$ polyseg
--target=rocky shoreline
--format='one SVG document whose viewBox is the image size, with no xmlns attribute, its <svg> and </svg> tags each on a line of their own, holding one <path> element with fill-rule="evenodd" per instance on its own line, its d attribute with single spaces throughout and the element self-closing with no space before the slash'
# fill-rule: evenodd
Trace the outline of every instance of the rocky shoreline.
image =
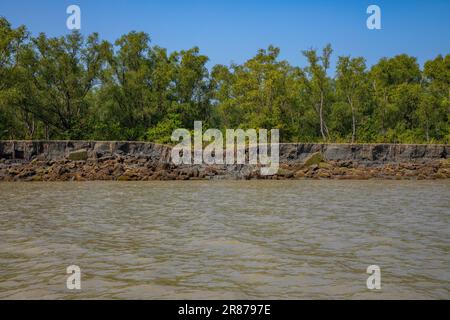
<svg viewBox="0 0 450 320">
<path fill-rule="evenodd" d="M 139 142 L 54 141 L 0 141 L 0 181 L 81 181 L 104 180 L 131 181 L 166 180 L 263 179 L 354 179 L 358 180 L 377 179 L 403 180 L 444 179 L 450 178 L 450 160 L 448 156 L 450 150 L 448 145 L 401 145 L 379 144 L 280 144 L 280 168 L 274 176 L 261 176 L 259 167 L 255 165 L 187 165 L 177 166 L 172 163 L 170 158 L 171 150 L 170 146 Z"/>
</svg>

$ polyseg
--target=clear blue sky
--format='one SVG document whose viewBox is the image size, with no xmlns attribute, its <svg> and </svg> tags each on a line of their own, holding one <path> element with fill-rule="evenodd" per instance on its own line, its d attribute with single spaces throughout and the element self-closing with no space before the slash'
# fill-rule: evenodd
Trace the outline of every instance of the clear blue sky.
<svg viewBox="0 0 450 320">
<path fill-rule="evenodd" d="M 25 24 L 35 36 L 40 31 L 52 36 L 66 35 L 67 5 L 78 4 L 82 12 L 82 33 L 99 32 L 102 38 L 112 41 L 131 30 L 144 31 L 150 34 L 153 43 L 173 51 L 199 46 L 202 52 L 210 57 L 210 65 L 217 64 L 241 63 L 255 54 L 258 48 L 266 48 L 270 43 L 281 48 L 281 57 L 296 65 L 304 66 L 305 62 L 300 51 L 311 47 L 322 48 L 327 42 L 331 43 L 335 51 L 334 59 L 338 55 L 364 56 L 370 65 L 382 57 L 405 53 L 418 57 L 420 63 L 437 55 L 450 53 L 450 0 L 416 1 L 412 0 L 378 1 L 350 0 L 346 1 L 316 0 L 311 1 L 291 0 L 150 0 L 94 0 L 39 0 L 0 0 L 0 15 L 5 17 L 15 25 Z M 382 11 L 382 30 L 367 30 L 366 25 L 366 10 L 369 4 L 378 4 Z"/>
</svg>

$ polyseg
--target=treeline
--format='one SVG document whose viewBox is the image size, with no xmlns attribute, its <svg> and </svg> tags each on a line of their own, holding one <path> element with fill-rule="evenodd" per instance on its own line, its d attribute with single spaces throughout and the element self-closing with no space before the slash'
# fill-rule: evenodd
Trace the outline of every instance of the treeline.
<svg viewBox="0 0 450 320">
<path fill-rule="evenodd" d="M 76 32 L 61 38 L 50 38 L 42 34 L 33 38 L 24 26 L 13 28 L 6 19 L 0 17 L 0 139 L 83 139 L 106 140 L 144 140 L 167 143 L 173 130 L 177 128 L 193 128 L 194 120 L 202 120 L 204 128 L 279 128 L 282 142 L 311 141 L 419 143 L 424 142 L 448 142 L 450 137 L 450 55 L 440 56 L 425 63 L 422 71 L 415 58 L 405 54 L 383 59 L 369 69 L 362 57 L 339 56 L 334 77 L 329 77 L 332 49 L 329 45 L 319 52 L 312 49 L 301 52 L 307 58 L 307 67 L 297 67 L 279 59 L 279 49 L 271 46 L 242 64 L 216 65 L 209 71 L 206 65 L 208 57 L 200 53 L 197 47 L 184 51 L 168 53 L 166 49 L 150 45 L 149 35 L 141 32 L 130 32 L 113 43 L 100 40 L 96 33 L 86 37 Z"/>
</svg>

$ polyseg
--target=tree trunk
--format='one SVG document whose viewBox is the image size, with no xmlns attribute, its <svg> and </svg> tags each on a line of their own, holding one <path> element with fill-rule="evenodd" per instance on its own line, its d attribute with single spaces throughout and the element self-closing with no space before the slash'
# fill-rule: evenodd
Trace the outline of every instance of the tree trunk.
<svg viewBox="0 0 450 320">
<path fill-rule="evenodd" d="M 351 143 L 354 143 L 356 139 L 356 118 L 354 106 L 352 101 L 349 98 L 350 107 L 351 105 L 352 119 L 352 138 Z"/>
<path fill-rule="evenodd" d="M 49 140 L 49 126 L 47 125 L 44 126 L 44 131 L 45 139 L 48 140 Z"/>
<path fill-rule="evenodd" d="M 323 102 L 324 100 L 323 93 L 321 93 L 320 104 L 319 109 L 320 125 L 320 129 L 323 140 L 327 140 L 327 138 L 325 134 L 324 127 L 323 110 Z"/>
<path fill-rule="evenodd" d="M 386 119 L 385 120 L 386 116 L 387 100 L 387 93 L 385 88 L 383 91 L 383 102 L 382 119 L 382 132 L 385 142 L 386 140 L 386 127 L 385 123 Z"/>
</svg>

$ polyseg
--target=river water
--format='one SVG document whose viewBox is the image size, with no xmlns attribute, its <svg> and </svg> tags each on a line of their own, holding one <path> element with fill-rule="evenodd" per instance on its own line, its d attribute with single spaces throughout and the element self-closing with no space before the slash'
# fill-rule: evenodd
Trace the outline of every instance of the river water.
<svg viewBox="0 0 450 320">
<path fill-rule="evenodd" d="M 0 299 L 117 299 L 305 299 L 389 299 L 450 298 L 450 181 L 216 181 L 168 182 L 0 183 Z M 81 267 L 81 290 L 68 290 L 66 269 L 70 264 Z M 366 285 L 368 265 L 378 265 L 381 270 L 381 290 L 369 290 Z"/>
</svg>

